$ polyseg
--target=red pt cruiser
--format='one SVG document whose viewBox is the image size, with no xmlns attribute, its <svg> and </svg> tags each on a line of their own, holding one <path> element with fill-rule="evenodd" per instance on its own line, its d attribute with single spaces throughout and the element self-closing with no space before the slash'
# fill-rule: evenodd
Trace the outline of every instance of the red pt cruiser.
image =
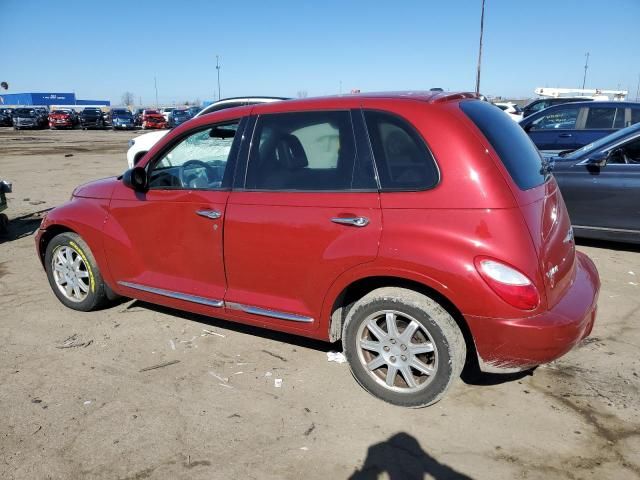
<svg viewBox="0 0 640 480">
<path fill-rule="evenodd" d="M 595 317 L 600 278 L 590 258 L 576 251 L 571 226 L 559 188 L 529 137 L 499 109 L 468 94 L 416 93 L 363 95 L 278 102 L 230 109 L 202 116 L 172 130 L 133 168 L 120 177 L 97 181 L 77 188 L 70 201 L 47 214 L 35 241 L 54 294 L 68 307 L 87 312 L 120 295 L 238 322 L 330 341 L 341 340 L 354 377 L 365 389 L 381 399 L 402 406 L 426 406 L 438 401 L 461 371 L 467 354 L 476 356 L 482 371 L 514 372 L 559 358 L 590 333 Z"/>
</svg>

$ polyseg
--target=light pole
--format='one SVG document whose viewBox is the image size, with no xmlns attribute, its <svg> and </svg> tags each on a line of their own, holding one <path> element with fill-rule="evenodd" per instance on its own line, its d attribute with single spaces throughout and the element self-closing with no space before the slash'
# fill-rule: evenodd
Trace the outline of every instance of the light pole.
<svg viewBox="0 0 640 480">
<path fill-rule="evenodd" d="M 219 57 L 220 56 L 216 55 L 216 66 L 217 74 L 218 94 L 218 100 L 222 99 L 221 98 L 220 79 L 220 70 L 221 66 L 219 64 Z"/>
<path fill-rule="evenodd" d="M 590 55 L 588 51 L 586 54 L 586 59 L 584 68 L 584 72 L 582 89 L 584 90 L 585 88 L 587 71 L 588 67 L 588 61 Z"/>
<path fill-rule="evenodd" d="M 156 110 L 158 107 L 158 94 L 157 83 L 157 79 L 154 75 L 154 84 L 155 90 L 156 106 Z"/>
<path fill-rule="evenodd" d="M 480 88 L 481 66 L 482 51 L 483 41 L 483 30 L 484 18 L 485 4 L 485 0 L 482 0 L 482 7 L 480 27 L 479 53 L 478 56 L 477 72 L 475 93 L 478 94 L 480 93 Z"/>
</svg>

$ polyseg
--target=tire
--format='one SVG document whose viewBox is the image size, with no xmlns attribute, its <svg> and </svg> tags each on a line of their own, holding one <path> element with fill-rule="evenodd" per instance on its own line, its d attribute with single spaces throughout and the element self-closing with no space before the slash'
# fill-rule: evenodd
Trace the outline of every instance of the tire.
<svg viewBox="0 0 640 480">
<path fill-rule="evenodd" d="M 353 376 L 362 387 L 377 398 L 395 405 L 405 407 L 426 407 L 440 400 L 454 381 L 460 376 L 466 357 L 466 346 L 462 333 L 452 316 L 433 299 L 408 289 L 391 287 L 377 289 L 369 293 L 355 303 L 346 318 L 343 333 L 343 347 Z M 393 319 L 396 326 L 396 332 L 389 333 L 387 329 L 387 319 Z M 413 331 L 410 338 L 403 337 L 410 325 Z M 397 367 L 395 376 L 390 376 L 389 366 Z M 406 380 L 404 370 L 412 380 Z M 378 331 L 378 337 L 369 327 Z M 366 344 L 368 348 L 362 348 L 360 344 Z"/>
<path fill-rule="evenodd" d="M 50 286 L 58 299 L 66 306 L 72 309 L 82 311 L 90 311 L 103 306 L 107 303 L 107 287 L 104 282 L 94 257 L 88 245 L 78 234 L 67 232 L 55 236 L 48 244 L 45 255 L 45 267 Z M 58 270 L 54 275 L 53 263 L 59 263 L 60 257 L 66 261 L 70 255 L 72 260 L 76 261 L 83 278 L 77 278 L 77 282 L 82 282 L 86 291 L 82 290 L 81 286 L 77 287 L 78 297 L 75 296 L 76 288 L 72 289 L 71 296 L 62 292 L 63 286 L 59 286 L 55 276 L 64 277 Z M 63 264 L 71 265 L 71 261 Z"/>
</svg>

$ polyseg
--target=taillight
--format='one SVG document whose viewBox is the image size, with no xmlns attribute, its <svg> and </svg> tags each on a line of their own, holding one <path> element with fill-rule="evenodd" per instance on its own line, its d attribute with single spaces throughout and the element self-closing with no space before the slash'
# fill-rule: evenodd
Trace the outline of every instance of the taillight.
<svg viewBox="0 0 640 480">
<path fill-rule="evenodd" d="M 486 257 L 476 257 L 475 264 L 477 270 L 488 285 L 499 297 L 510 305 L 523 310 L 533 310 L 539 305 L 540 299 L 538 291 L 532 281 L 525 275 L 511 266 L 497 260 Z"/>
</svg>

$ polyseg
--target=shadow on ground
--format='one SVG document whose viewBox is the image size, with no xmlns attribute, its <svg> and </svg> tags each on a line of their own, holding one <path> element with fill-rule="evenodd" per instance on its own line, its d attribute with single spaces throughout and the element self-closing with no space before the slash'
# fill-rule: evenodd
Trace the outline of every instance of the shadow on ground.
<svg viewBox="0 0 640 480">
<path fill-rule="evenodd" d="M 43 214 L 52 209 L 50 208 L 49 208 L 9 220 L 8 227 L 8 231 L 5 233 L 0 233 L 0 244 L 20 239 L 32 235 L 39 227 L 41 223 Z"/>
<path fill-rule="evenodd" d="M 159 305 L 145 302 L 139 300 L 135 300 L 126 307 L 125 311 L 138 307 L 200 323 L 206 325 L 220 328 L 280 342 L 288 344 L 325 352 L 336 350 L 337 351 L 342 351 L 342 346 L 340 342 L 334 343 L 333 344 L 300 336 L 253 326 L 220 319 L 203 315 L 196 314 Z"/>
<path fill-rule="evenodd" d="M 361 468 L 357 470 L 350 476 L 348 480 L 376 480 L 380 478 L 387 478 L 391 480 L 423 480 L 427 475 L 436 480 L 472 480 L 472 478 L 459 472 L 448 466 L 439 462 L 422 449 L 417 440 L 409 434 L 403 432 L 394 435 L 387 440 L 370 446 L 367 452 L 367 456 Z"/>
<path fill-rule="evenodd" d="M 614 241 L 594 239 L 584 238 L 576 238 L 576 244 L 580 246 L 592 247 L 597 248 L 630 252 L 640 253 L 640 244 L 626 243 Z"/>
</svg>

